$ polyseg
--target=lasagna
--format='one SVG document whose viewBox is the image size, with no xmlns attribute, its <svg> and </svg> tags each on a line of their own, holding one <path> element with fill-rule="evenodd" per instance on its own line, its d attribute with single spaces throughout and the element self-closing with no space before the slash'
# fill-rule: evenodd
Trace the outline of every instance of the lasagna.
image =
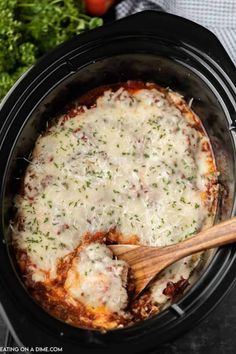
<svg viewBox="0 0 236 354">
<path fill-rule="evenodd" d="M 37 139 L 19 193 L 15 198 L 17 213 L 15 219 L 11 224 L 13 244 L 23 281 L 35 300 L 51 315 L 74 326 L 103 330 L 123 327 L 145 319 L 157 313 L 181 296 L 191 283 L 191 276 L 201 263 L 201 254 L 191 256 L 177 262 L 163 271 L 153 283 L 137 298 L 132 297 L 133 286 L 128 264 L 114 257 L 107 245 L 118 243 L 162 246 L 178 243 L 213 224 L 216 210 L 218 192 L 217 171 L 209 139 L 200 120 L 179 94 L 154 84 L 131 81 L 123 84 L 101 87 L 82 96 L 48 127 Z"/>
</svg>

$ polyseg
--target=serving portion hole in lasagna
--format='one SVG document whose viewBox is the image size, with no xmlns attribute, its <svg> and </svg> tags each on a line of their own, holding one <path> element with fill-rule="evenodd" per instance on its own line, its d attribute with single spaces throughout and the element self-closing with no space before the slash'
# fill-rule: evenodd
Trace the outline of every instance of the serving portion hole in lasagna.
<svg viewBox="0 0 236 354">
<path fill-rule="evenodd" d="M 189 256 L 169 267 L 136 299 L 132 300 L 132 281 L 127 263 L 115 258 L 107 245 L 114 243 L 126 243 L 156 246 L 163 246 L 179 242 L 212 225 L 216 212 L 218 192 L 218 175 L 210 142 L 200 120 L 179 94 L 154 84 L 130 81 L 126 83 L 96 89 L 81 97 L 63 114 L 55 120 L 37 140 L 24 177 L 20 193 L 14 198 L 17 211 L 15 219 L 11 224 L 13 245 L 23 279 L 30 293 L 43 308 L 58 319 L 79 327 L 108 330 L 129 325 L 157 313 L 181 296 L 191 283 L 191 276 L 201 263 L 201 254 Z"/>
</svg>

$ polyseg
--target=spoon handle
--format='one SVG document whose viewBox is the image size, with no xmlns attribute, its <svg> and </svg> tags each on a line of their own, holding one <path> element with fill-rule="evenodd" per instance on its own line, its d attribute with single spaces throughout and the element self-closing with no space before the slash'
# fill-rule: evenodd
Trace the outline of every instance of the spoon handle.
<svg viewBox="0 0 236 354">
<path fill-rule="evenodd" d="M 173 249 L 173 259 L 178 260 L 195 253 L 227 244 L 231 243 L 236 242 L 236 217 L 216 225 L 208 229 L 202 231 L 196 235 L 184 241 L 174 245 L 168 246 L 168 254 Z"/>
<path fill-rule="evenodd" d="M 234 242 L 236 242 L 236 216 L 234 218 L 216 225 L 197 234 L 197 235 L 190 238 L 177 244 L 161 247 L 156 247 L 132 245 L 126 245 L 122 244 L 109 246 L 110 248 L 117 257 L 126 261 L 132 269 L 133 275 L 135 279 L 135 292 L 136 296 L 146 287 L 155 276 L 167 267 L 177 261 L 187 256 L 209 249 L 217 247 Z"/>
</svg>

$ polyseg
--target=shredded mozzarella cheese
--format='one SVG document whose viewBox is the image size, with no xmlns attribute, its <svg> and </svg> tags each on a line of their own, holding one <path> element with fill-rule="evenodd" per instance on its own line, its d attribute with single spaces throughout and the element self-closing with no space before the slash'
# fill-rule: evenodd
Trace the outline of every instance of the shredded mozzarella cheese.
<svg viewBox="0 0 236 354">
<path fill-rule="evenodd" d="M 90 109 L 81 106 L 70 119 L 60 118 L 57 123 L 48 129 L 47 133 L 38 139 L 24 180 L 24 195 L 18 195 L 15 202 L 24 225 L 13 232 L 13 238 L 18 248 L 26 251 L 35 266 L 31 269 L 33 281 L 44 280 L 43 272 L 49 272 L 51 280 L 56 277 L 58 260 L 71 252 L 80 245 L 82 238 L 87 232 L 108 231 L 114 227 L 123 234 L 124 240 L 132 235 L 138 236 L 141 245 L 161 246 L 179 242 L 190 236 L 203 227 L 212 223 L 212 216 L 208 211 L 209 206 L 205 198 L 212 171 L 208 164 L 212 161 L 210 153 L 202 148 L 204 143 L 209 143 L 209 139 L 192 125 L 174 104 L 167 100 L 164 94 L 156 89 L 141 89 L 131 93 L 122 88 L 115 92 L 107 90 Z M 119 261 L 115 266 L 107 249 L 100 245 L 98 268 L 93 269 L 92 265 L 93 257 L 97 257 L 92 246 L 86 250 L 77 258 L 72 268 L 81 275 L 78 279 L 80 286 L 74 286 L 75 272 L 71 270 L 67 280 L 67 289 L 75 298 L 84 299 L 94 307 L 105 302 L 109 308 L 114 311 L 124 308 L 127 298 L 120 280 Z M 164 295 L 157 286 L 152 289 L 155 300 L 161 302 Z M 85 273 L 91 269 L 89 281 L 85 281 Z M 181 97 L 171 92 L 170 97 L 175 100 Z M 185 272 L 189 275 L 192 268 L 187 264 Z M 98 291 L 93 292 L 93 286 L 96 282 Z M 116 303 L 114 293 L 120 294 Z M 170 267 L 170 272 L 177 269 Z M 110 266 L 112 271 L 107 271 Z"/>
</svg>

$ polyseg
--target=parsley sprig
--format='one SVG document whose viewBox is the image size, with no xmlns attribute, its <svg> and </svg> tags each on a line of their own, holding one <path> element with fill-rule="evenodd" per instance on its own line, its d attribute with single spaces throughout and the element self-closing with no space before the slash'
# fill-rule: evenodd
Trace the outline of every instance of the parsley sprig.
<svg viewBox="0 0 236 354">
<path fill-rule="evenodd" d="M 85 30 L 94 28 L 102 24 L 102 19 L 98 18 L 91 18 L 84 13 L 84 2 L 81 0 L 0 0 L 0 100 L 7 92 L 19 77 L 30 67 L 34 64 L 37 59 L 51 49 Z"/>
</svg>

